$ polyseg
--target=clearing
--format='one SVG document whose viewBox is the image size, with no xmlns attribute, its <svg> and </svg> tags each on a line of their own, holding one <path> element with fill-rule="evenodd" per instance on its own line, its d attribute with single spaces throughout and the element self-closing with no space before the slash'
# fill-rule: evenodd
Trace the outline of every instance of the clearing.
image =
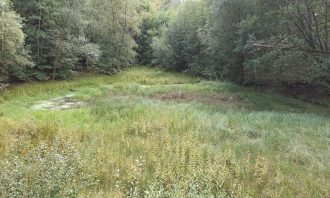
<svg viewBox="0 0 330 198">
<path fill-rule="evenodd" d="M 15 86 L 0 92 L 0 166 L 2 170 L 0 174 L 0 183 L 5 184 L 1 188 L 6 189 L 6 183 L 17 182 L 17 188 L 23 192 L 33 191 L 43 193 L 47 188 L 51 193 L 55 188 L 63 195 L 102 197 L 245 197 L 330 197 L 330 107 L 326 105 L 316 105 L 270 93 L 262 93 L 228 83 L 208 81 L 179 74 L 166 72 L 156 68 L 134 67 L 113 76 L 89 75 L 80 76 L 72 81 L 33 83 Z"/>
</svg>

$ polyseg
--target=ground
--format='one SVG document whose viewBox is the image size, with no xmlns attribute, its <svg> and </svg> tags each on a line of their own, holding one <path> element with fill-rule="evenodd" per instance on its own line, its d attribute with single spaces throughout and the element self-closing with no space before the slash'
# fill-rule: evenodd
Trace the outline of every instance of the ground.
<svg viewBox="0 0 330 198">
<path fill-rule="evenodd" d="M 64 81 L 40 83 L 31 83 L 9 87 L 0 93 L 0 184 L 0 196 L 61 196 L 126 197 L 309 197 L 330 197 L 330 108 L 326 102 L 322 105 L 316 105 L 278 95 L 270 92 L 264 93 L 227 83 L 210 81 L 175 73 L 166 72 L 156 68 L 142 67 L 133 67 L 113 76 L 105 76 L 94 74 L 80 76 L 71 81 Z"/>
</svg>

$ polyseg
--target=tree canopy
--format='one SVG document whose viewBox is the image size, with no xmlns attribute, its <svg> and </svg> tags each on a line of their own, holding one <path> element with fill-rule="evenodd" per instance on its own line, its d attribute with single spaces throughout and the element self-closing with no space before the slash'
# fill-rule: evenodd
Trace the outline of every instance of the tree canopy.
<svg viewBox="0 0 330 198">
<path fill-rule="evenodd" d="M 292 86 L 301 85 L 329 91 L 330 85 L 329 4 L 328 0 L 271 0 L 159 0 L 155 1 L 147 0 L 57 0 L 0 0 L 0 37 L 1 41 L 0 82 L 17 81 L 67 79 L 77 72 L 96 70 L 109 74 L 115 73 L 122 68 L 135 64 L 156 65 L 178 71 L 183 71 L 214 79 L 231 81 L 247 85 L 271 85 Z"/>
</svg>

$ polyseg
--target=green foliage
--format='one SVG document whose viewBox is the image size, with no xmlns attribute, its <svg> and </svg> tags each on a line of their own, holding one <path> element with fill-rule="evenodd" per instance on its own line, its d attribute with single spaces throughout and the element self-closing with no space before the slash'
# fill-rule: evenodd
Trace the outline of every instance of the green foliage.
<svg viewBox="0 0 330 198">
<path fill-rule="evenodd" d="M 121 68 L 126 67 L 133 63 L 135 59 L 135 51 L 132 49 L 137 46 L 133 38 L 138 30 L 139 18 L 137 13 L 138 1 L 120 1 L 116 0 L 112 1 L 100 0 L 98 1 L 87 1 L 87 11 L 89 20 L 86 32 L 90 40 L 100 46 L 100 48 L 103 52 L 100 61 L 99 67 L 108 73 L 111 73 L 118 70 Z"/>
<path fill-rule="evenodd" d="M 210 157 L 209 153 L 198 145 L 194 140 L 188 137 L 183 137 L 185 140 L 181 142 L 168 138 L 161 139 L 161 143 L 166 147 L 161 147 L 161 153 L 157 152 L 157 145 L 154 151 L 154 156 L 152 156 L 151 162 L 139 159 L 132 169 L 127 179 L 127 184 L 120 182 L 124 191 L 126 197 L 138 196 L 147 197 L 182 197 L 186 196 L 193 197 L 210 197 L 221 196 L 226 197 L 235 196 L 240 197 L 264 195 L 271 196 L 281 185 L 282 180 L 280 171 L 269 160 L 260 157 L 253 161 L 250 159 L 240 161 L 234 153 L 229 151 L 220 156 L 220 155 Z M 151 163 L 155 164 L 154 180 L 145 186 L 143 186 L 143 172 Z"/>
<path fill-rule="evenodd" d="M 136 49 L 137 55 L 137 64 L 148 65 L 152 64 L 154 57 L 154 49 L 159 49 L 152 47 L 154 37 L 159 36 L 163 27 L 168 23 L 170 14 L 171 11 L 166 7 L 166 2 L 148 1 L 142 1 L 139 11 L 139 14 L 143 16 L 139 27 L 140 31 L 135 39 L 137 44 L 138 45 Z"/>
<path fill-rule="evenodd" d="M 318 95 L 321 89 L 326 94 L 329 89 L 329 57 L 330 45 L 329 3 L 325 1 L 287 1 L 277 0 L 270 2 L 263 0 L 199 0 L 195 1 L 163 0 L 152 1 L 148 0 L 121 1 L 117 0 L 78 0 L 70 1 L 60 0 L 55 2 L 50 0 L 26 0 L 23 4 L 21 0 L 3 0 L 1 6 L 0 30 L 1 36 L 1 58 L 0 81 L 43 80 L 68 79 L 78 72 L 94 70 L 110 74 L 115 73 L 135 62 L 147 65 L 154 64 L 178 71 L 183 71 L 213 79 L 226 80 L 247 85 L 281 86 L 287 88 L 307 89 Z"/>
<path fill-rule="evenodd" d="M 202 1 L 187 1 L 186 3 L 182 4 L 171 18 L 167 29 L 163 31 L 159 38 L 155 37 L 153 47 L 155 59 L 155 63 L 157 63 L 172 69 L 181 71 L 188 70 L 194 70 L 198 66 L 203 63 L 205 54 L 203 53 L 205 48 L 200 37 L 205 31 L 202 29 L 206 22 L 206 16 L 207 12 L 205 8 L 205 3 Z"/>
<path fill-rule="evenodd" d="M 86 189 L 97 183 L 94 176 L 88 169 L 87 162 L 80 151 L 75 147 L 72 141 L 59 137 L 59 128 L 53 123 L 44 123 L 38 124 L 31 121 L 23 121 L 20 124 L 7 120 L 2 123 L 7 127 L 1 130 L 0 135 L 6 141 L 1 141 L 0 176 L 0 197 L 75 197 L 80 194 Z M 8 150 L 6 146 L 11 146 L 12 149 Z"/>
<path fill-rule="evenodd" d="M 0 39 L 1 43 L 0 54 L 0 83 L 5 82 L 13 78 L 17 80 L 23 80 L 27 78 L 24 74 L 25 67 L 32 65 L 30 61 L 28 60 L 28 56 L 24 47 L 24 43 L 25 35 L 22 30 L 22 20 L 20 16 L 13 10 L 10 1 L 6 0 L 2 0 L 0 3 Z"/>
<path fill-rule="evenodd" d="M 81 193 L 81 192 L 95 183 L 91 174 L 86 171 L 86 162 L 78 151 L 69 144 L 56 140 L 50 145 L 42 144 L 28 151 L 23 155 L 12 154 L 8 157 L 6 159 L 0 160 L 0 166 L 1 170 L 0 177 L 1 184 L 0 189 L 0 195 L 3 197 L 75 197 Z"/>
<path fill-rule="evenodd" d="M 288 85 L 305 84 L 313 86 L 314 91 L 318 85 L 326 89 L 328 86 L 324 79 L 330 74 L 322 65 L 326 64 L 327 56 L 320 53 L 312 53 L 317 48 L 312 48 L 310 52 L 302 49 L 309 49 L 308 45 L 301 34 L 306 34 L 297 30 L 294 24 L 300 23 L 297 12 L 305 12 L 306 7 L 312 12 L 319 12 L 324 17 L 324 9 L 317 7 L 324 2 L 318 2 L 312 3 L 307 1 L 298 5 L 296 3 L 286 4 L 276 1 L 269 5 L 264 3 L 264 1 L 260 0 L 255 2 L 252 10 L 252 14 L 241 22 L 239 31 L 241 48 L 246 55 L 245 65 L 246 79 L 248 81 L 263 84 L 276 84 L 280 83 Z M 271 46 L 276 46 L 273 48 L 255 48 L 248 45 L 257 43 L 266 43 Z M 281 49 L 286 47 L 290 48 L 290 46 L 295 46 L 303 50 L 283 50 Z M 311 32 L 315 25 L 319 24 L 311 24 Z M 319 29 L 320 32 L 325 30 Z"/>
<path fill-rule="evenodd" d="M 89 43 L 82 46 L 81 51 L 81 55 L 84 57 L 87 70 L 88 68 L 89 70 L 91 66 L 95 66 L 99 60 L 102 54 L 102 52 L 99 47 L 98 45 L 90 43 Z"/>
<path fill-rule="evenodd" d="M 138 27 L 140 19 L 137 13 L 138 2 L 134 1 L 106 1 L 76 0 L 72 1 L 28 0 L 24 2 L 17 0 L 12 0 L 15 10 L 25 19 L 24 22 L 23 30 L 26 35 L 25 45 L 29 50 L 29 54 L 35 65 L 33 68 L 18 69 L 24 66 L 22 58 L 15 59 L 18 63 L 12 66 L 13 77 L 20 78 L 42 80 L 66 79 L 72 77 L 73 73 L 97 68 L 106 73 L 112 73 L 118 71 L 122 68 L 128 66 L 135 61 L 135 52 L 133 48 L 137 47 L 133 38 L 138 31 Z M 12 29 L 19 37 L 17 46 L 24 47 L 24 37 L 22 30 L 21 19 L 18 17 L 12 17 L 17 24 L 19 31 Z"/>
<path fill-rule="evenodd" d="M 289 87 L 301 86 L 314 92 L 321 90 L 325 93 L 329 90 L 329 83 L 326 79 L 330 77 L 328 60 L 330 35 L 329 14 L 329 4 L 325 1 L 299 1 L 293 2 L 277 0 L 270 2 L 263 0 L 215 0 L 201 1 L 184 1 L 174 10 L 170 16 L 169 24 L 162 30 L 162 34 L 153 38 L 154 64 L 180 71 L 188 70 L 193 73 L 216 79 L 227 80 L 248 85 L 254 84 L 270 86 L 271 85 Z"/>
</svg>

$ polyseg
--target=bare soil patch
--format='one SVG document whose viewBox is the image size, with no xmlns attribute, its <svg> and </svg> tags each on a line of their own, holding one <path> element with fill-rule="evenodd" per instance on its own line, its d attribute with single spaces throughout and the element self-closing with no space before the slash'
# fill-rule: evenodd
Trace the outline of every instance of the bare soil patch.
<svg viewBox="0 0 330 198">
<path fill-rule="evenodd" d="M 32 106 L 32 109 L 37 110 L 43 110 L 41 109 L 50 110 L 67 110 L 79 107 L 83 105 L 84 105 L 84 103 L 79 101 L 74 100 L 74 95 L 72 94 L 62 97 L 45 101 L 38 102 L 38 103 Z"/>
</svg>

